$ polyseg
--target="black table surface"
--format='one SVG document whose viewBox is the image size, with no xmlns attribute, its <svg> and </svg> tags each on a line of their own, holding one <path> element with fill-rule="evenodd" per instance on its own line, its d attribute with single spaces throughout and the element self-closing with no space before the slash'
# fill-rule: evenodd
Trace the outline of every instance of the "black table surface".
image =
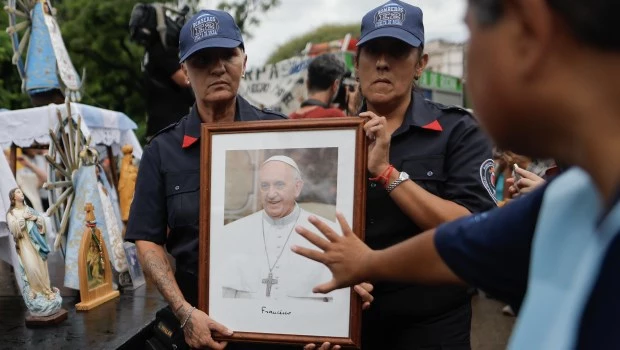
<svg viewBox="0 0 620 350">
<path fill-rule="evenodd" d="M 60 324 L 44 328 L 26 328 L 25 323 L 25 317 L 27 310 L 21 295 L 17 292 L 10 267 L 0 260 L 0 349 L 86 349 L 91 350 L 124 348 L 129 349 L 139 349 L 150 323 L 154 321 L 156 312 L 167 305 L 153 285 L 148 283 L 134 290 L 122 290 L 120 297 L 116 298 L 88 311 L 76 311 L 75 304 L 80 301 L 78 296 L 63 296 L 63 308 L 68 311 L 68 318 Z"/>
</svg>

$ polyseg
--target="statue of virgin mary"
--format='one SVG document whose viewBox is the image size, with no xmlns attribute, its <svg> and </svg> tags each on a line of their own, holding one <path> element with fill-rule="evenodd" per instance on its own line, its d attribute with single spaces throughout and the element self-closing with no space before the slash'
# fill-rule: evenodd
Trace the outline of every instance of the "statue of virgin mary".
<svg viewBox="0 0 620 350">
<path fill-rule="evenodd" d="M 47 262 L 47 257 L 50 252 L 45 236 L 45 222 L 42 215 L 24 203 L 24 194 L 18 187 L 9 192 L 10 206 L 7 215 L 8 227 L 14 238 L 20 265 L 18 269 L 21 277 L 24 282 L 22 293 L 25 303 L 30 312 L 34 316 L 48 316 L 60 311 L 62 299 L 58 289 L 51 286 Z"/>
</svg>

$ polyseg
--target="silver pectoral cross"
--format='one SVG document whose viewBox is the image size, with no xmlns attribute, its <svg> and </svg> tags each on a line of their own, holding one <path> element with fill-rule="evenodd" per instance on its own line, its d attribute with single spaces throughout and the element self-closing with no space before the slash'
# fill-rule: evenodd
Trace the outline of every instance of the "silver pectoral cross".
<svg viewBox="0 0 620 350">
<path fill-rule="evenodd" d="M 273 274 L 270 272 L 269 271 L 268 277 L 264 279 L 262 279 L 262 284 L 266 284 L 266 296 L 269 297 L 270 297 L 271 291 L 271 289 L 274 284 L 278 284 L 278 280 L 275 278 L 273 278 Z"/>
</svg>

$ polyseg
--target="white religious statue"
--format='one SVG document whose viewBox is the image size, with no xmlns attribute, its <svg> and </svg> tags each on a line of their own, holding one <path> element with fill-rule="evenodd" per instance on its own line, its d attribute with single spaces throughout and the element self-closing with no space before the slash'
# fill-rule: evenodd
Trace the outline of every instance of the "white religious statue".
<svg viewBox="0 0 620 350">
<path fill-rule="evenodd" d="M 25 303 L 32 316 L 44 317 L 52 315 L 60 311 L 62 300 L 58 289 L 51 286 L 47 262 L 47 258 L 50 251 L 45 235 L 46 231 L 44 218 L 41 214 L 24 204 L 24 194 L 18 187 L 9 192 L 10 208 L 7 213 L 7 221 L 9 229 L 14 238 L 20 266 L 16 267 L 16 271 L 25 283 L 22 292 Z"/>
<path fill-rule="evenodd" d="M 302 175 L 295 161 L 287 156 L 273 156 L 262 164 L 259 173 L 259 190 L 263 209 L 243 218 L 228 224 L 224 228 L 224 248 L 228 258 L 225 262 L 221 276 L 222 297 L 227 298 L 272 299 L 293 298 L 323 302 L 333 301 L 332 295 L 317 294 L 312 292 L 313 287 L 331 278 L 331 274 L 323 265 L 301 257 L 290 250 L 292 245 L 311 247 L 309 243 L 294 231 L 296 226 L 312 227 L 307 218 L 313 214 L 301 208 L 296 201 L 302 191 L 303 185 Z M 322 221 L 329 224 L 336 232 L 341 232 L 337 224 L 315 214 Z"/>
</svg>

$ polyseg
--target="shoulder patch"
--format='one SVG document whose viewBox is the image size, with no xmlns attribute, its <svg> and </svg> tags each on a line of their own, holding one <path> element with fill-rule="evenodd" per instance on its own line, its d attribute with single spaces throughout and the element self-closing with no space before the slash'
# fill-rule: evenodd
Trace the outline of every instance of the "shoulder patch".
<svg viewBox="0 0 620 350">
<path fill-rule="evenodd" d="M 491 159 L 487 159 L 481 164 L 480 169 L 480 176 L 482 184 L 497 205 L 495 182 L 495 176 L 494 161 Z"/>
<path fill-rule="evenodd" d="M 443 110 L 459 112 L 464 114 L 471 115 L 473 116 L 473 112 L 471 110 L 461 107 L 452 105 L 450 106 L 437 103 L 437 107 Z"/>
<path fill-rule="evenodd" d="M 279 117 L 281 119 L 288 119 L 288 116 L 276 111 L 269 108 L 265 108 L 259 109 L 253 106 L 252 106 L 261 112 L 267 114 Z"/>
<path fill-rule="evenodd" d="M 161 129 L 152 136 L 147 140 L 147 144 L 151 143 L 151 142 L 155 137 L 168 131 L 169 130 L 173 129 L 176 126 L 182 121 L 187 118 L 187 114 L 186 116 L 182 118 L 178 121 L 167 126 Z"/>
</svg>

